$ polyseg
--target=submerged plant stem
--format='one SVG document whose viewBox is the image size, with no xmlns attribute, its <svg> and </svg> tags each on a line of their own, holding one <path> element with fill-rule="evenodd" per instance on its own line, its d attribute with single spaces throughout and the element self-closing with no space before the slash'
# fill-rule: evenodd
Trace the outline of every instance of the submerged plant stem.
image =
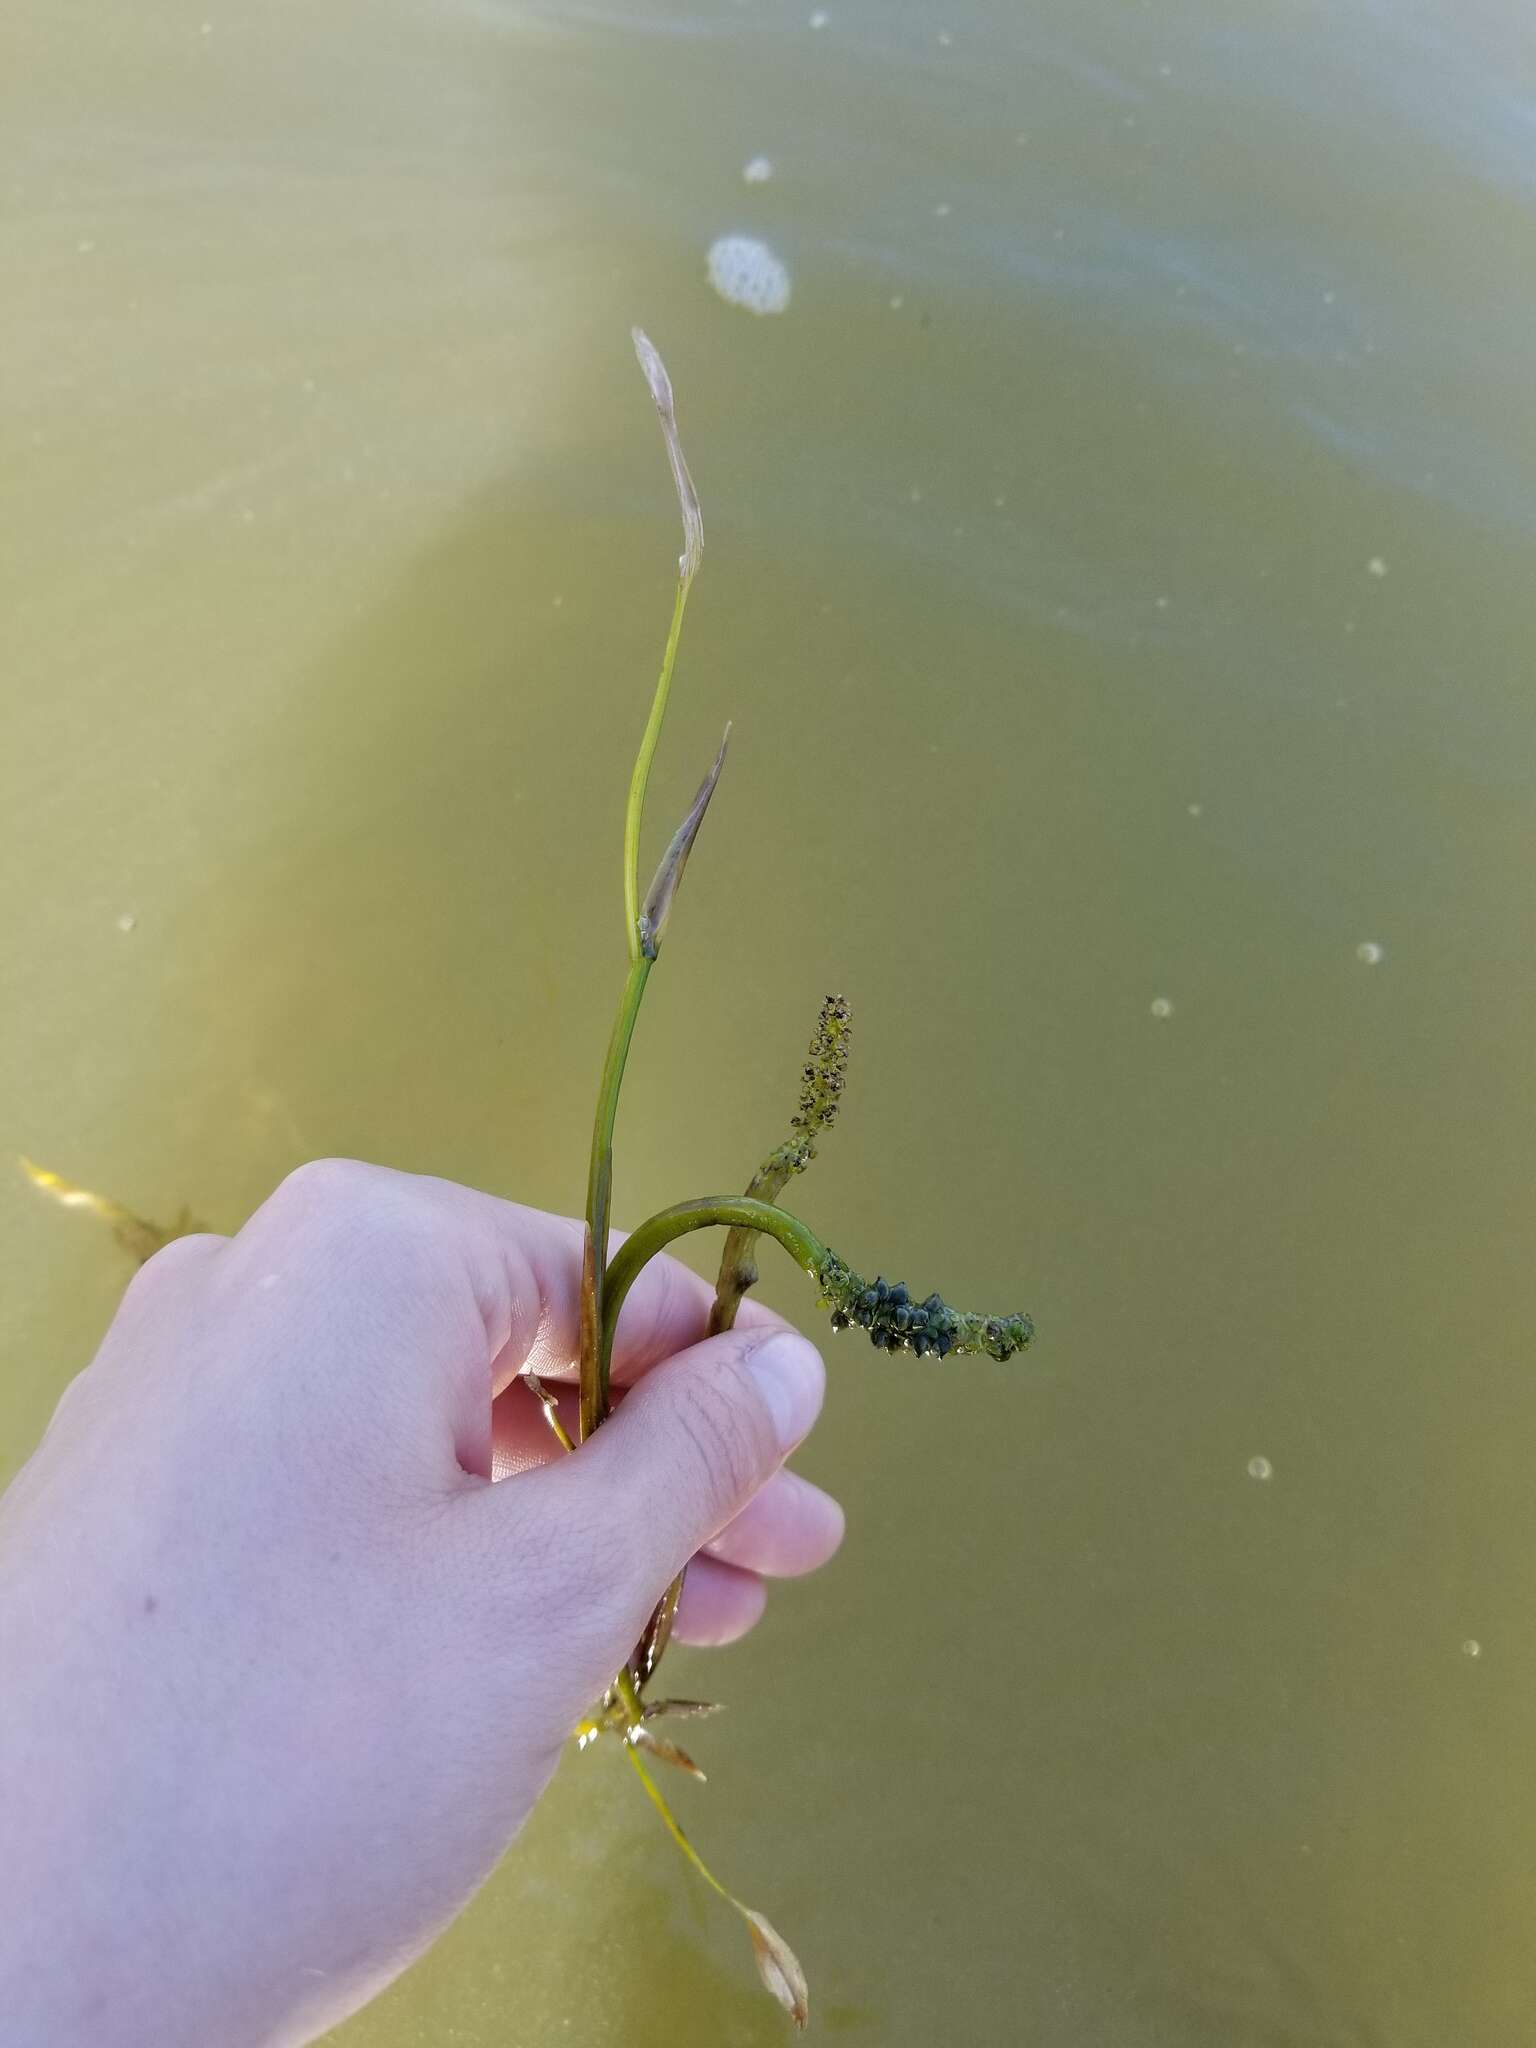
<svg viewBox="0 0 1536 2048">
<path fill-rule="evenodd" d="M 1032 1319 L 1021 1311 L 996 1314 L 954 1308 L 936 1293 L 915 1302 L 904 1283 L 868 1282 L 799 1219 L 775 1204 L 743 1196 L 702 1198 L 665 1209 L 643 1223 L 616 1252 L 605 1273 L 599 1352 L 608 1357 L 626 1293 L 647 1262 L 676 1238 L 699 1229 L 722 1226 L 771 1236 L 816 1282 L 821 1306 L 830 1311 L 834 1329 L 863 1328 L 877 1350 L 943 1358 L 953 1354 L 984 1354 L 1002 1363 L 1028 1347 L 1034 1335 Z"/>
<path fill-rule="evenodd" d="M 640 836 L 649 775 L 666 711 L 683 619 L 692 579 L 691 573 L 680 573 L 661 671 L 632 774 L 626 809 L 624 841 L 626 936 L 632 963 L 641 955 L 640 909 L 638 884 Z"/>
<path fill-rule="evenodd" d="M 645 1265 L 676 1238 L 697 1230 L 712 1227 L 740 1228 L 772 1236 L 807 1274 L 819 1282 L 833 1256 L 811 1230 L 796 1217 L 770 1203 L 747 1196 L 703 1198 L 673 1206 L 654 1215 L 629 1236 L 610 1261 L 603 1281 L 600 1350 L 605 1363 L 611 1353 L 618 1318 L 627 1292 Z"/>
<path fill-rule="evenodd" d="M 626 807 L 624 834 L 624 883 L 627 951 L 630 965 L 603 1072 L 595 1116 L 588 1184 L 581 1312 L 579 1437 L 585 1439 L 607 1417 L 610 1346 L 602 1341 L 604 1279 L 611 1205 L 613 1138 L 620 1087 L 636 1017 L 656 948 L 657 934 L 643 930 L 639 894 L 639 851 L 648 780 L 666 711 L 688 596 L 701 559 L 704 532 L 698 498 L 679 440 L 671 383 L 662 360 L 649 339 L 637 328 L 631 332 L 637 358 L 658 413 L 679 504 L 684 536 L 671 619 L 658 680 L 632 772 Z"/>
<path fill-rule="evenodd" d="M 712 1873 L 679 1823 L 633 1742 L 625 1744 L 627 1756 L 674 1843 L 708 1885 L 739 1914 L 748 1928 L 761 1981 L 789 2015 L 797 2029 L 804 2030 L 809 2022 L 808 1994 L 804 1974 L 793 1951 L 762 1914 L 747 1906 Z"/>
<path fill-rule="evenodd" d="M 671 1810 L 643 1759 L 633 1744 L 625 1744 L 626 1752 L 648 1795 L 677 1846 L 707 1883 L 721 1896 L 734 1906 L 740 1904 L 704 1862 Z"/>
<path fill-rule="evenodd" d="M 605 1060 L 594 1123 L 586 1209 L 590 1271 L 584 1275 L 581 1336 L 579 1437 L 584 1441 L 607 1415 L 610 1345 L 602 1341 L 605 1312 L 605 1267 L 611 1206 L 613 1138 L 621 1083 L 639 1008 L 653 960 L 637 950 L 633 954 Z"/>
</svg>

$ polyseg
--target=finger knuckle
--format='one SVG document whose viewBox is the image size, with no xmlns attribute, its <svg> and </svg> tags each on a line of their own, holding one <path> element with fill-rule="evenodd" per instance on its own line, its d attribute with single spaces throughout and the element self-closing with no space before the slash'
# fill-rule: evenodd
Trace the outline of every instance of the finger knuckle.
<svg viewBox="0 0 1536 2048">
<path fill-rule="evenodd" d="M 194 1233 L 172 1240 L 158 1250 L 137 1269 L 124 1292 L 119 1310 L 131 1318 L 149 1305 L 157 1312 L 163 1311 L 167 1303 L 185 1295 L 206 1269 L 210 1255 L 225 1245 L 228 1240 L 210 1233 Z"/>
<path fill-rule="evenodd" d="M 440 1219 L 411 1176 L 344 1158 L 325 1158 L 308 1162 L 292 1171 L 279 1186 L 269 1206 L 277 1223 L 314 1246 L 343 1242 L 352 1257 L 372 1254 L 371 1263 L 383 1262 L 388 1269 L 408 1268 L 413 1254 L 435 1251 L 441 1231 Z"/>
<path fill-rule="evenodd" d="M 348 1158 L 326 1157 L 307 1161 L 288 1173 L 272 1198 L 272 1207 L 307 1215 L 343 1209 L 354 1210 L 378 1199 L 387 1176 L 382 1170 Z"/>
</svg>

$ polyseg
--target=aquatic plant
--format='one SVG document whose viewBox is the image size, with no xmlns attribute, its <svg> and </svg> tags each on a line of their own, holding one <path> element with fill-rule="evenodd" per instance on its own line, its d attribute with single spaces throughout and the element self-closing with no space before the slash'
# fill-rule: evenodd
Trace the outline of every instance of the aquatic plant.
<svg viewBox="0 0 1536 2048">
<path fill-rule="evenodd" d="M 599 1086 L 589 1167 L 582 1289 L 579 1426 L 584 1439 L 609 1413 L 609 1372 L 615 1331 L 626 1292 L 648 1261 L 685 1233 L 716 1226 L 728 1231 L 710 1321 L 712 1333 L 731 1327 L 741 1300 L 758 1278 L 754 1247 L 761 1236 L 774 1240 L 811 1278 L 835 1330 L 863 1329 L 876 1349 L 942 1360 L 954 1353 L 982 1353 L 1004 1361 L 1029 1344 L 1034 1330 L 1027 1314 L 980 1314 L 953 1308 L 935 1291 L 920 1300 L 902 1282 L 867 1281 L 778 1201 L 787 1184 L 811 1163 L 841 1104 L 851 1033 L 850 1007 L 840 994 L 825 998 L 811 1045 L 788 1137 L 767 1156 L 740 1197 L 702 1197 L 669 1207 L 645 1221 L 608 1257 L 615 1124 L 623 1076 L 641 1000 L 657 959 L 684 872 L 723 768 L 730 727 L 687 813 L 669 842 L 643 901 L 639 894 L 639 848 L 648 781 L 668 703 L 684 614 L 703 553 L 703 526 L 699 500 L 681 447 L 671 382 L 660 355 L 644 333 L 634 329 L 634 347 L 658 414 L 682 517 L 684 543 L 661 670 L 631 777 L 624 827 L 624 884 L 628 969 Z M 605 1732 L 618 1737 L 669 1831 L 702 1876 L 746 1921 L 762 1982 L 802 2028 L 809 2020 L 806 1981 L 793 1952 L 762 1915 L 743 1904 L 710 1872 L 672 1814 L 646 1762 L 647 1753 L 701 1776 L 691 1758 L 651 1726 L 661 1714 L 708 1712 L 706 1702 L 646 1701 L 644 1695 L 665 1650 L 681 1590 L 681 1578 L 669 1588 L 631 1659 L 577 1735 L 583 1747 Z M 532 1386 L 563 1443 L 573 1448 L 546 1388 Z"/>
<path fill-rule="evenodd" d="M 680 444 L 671 382 L 656 348 L 637 328 L 634 346 L 658 413 L 683 521 L 684 542 L 662 665 L 631 777 L 624 826 L 624 893 L 628 967 L 601 1077 L 593 1126 L 586 1204 L 580 1326 L 578 1441 L 602 1425 L 610 1410 L 610 1356 L 627 1291 L 649 1260 L 685 1234 L 715 1226 L 727 1232 L 708 1329 L 712 1334 L 731 1328 L 741 1302 L 758 1278 L 755 1250 L 760 1238 L 772 1239 L 811 1279 L 834 1330 L 861 1329 L 876 1350 L 942 1361 L 959 1352 L 1007 1360 L 1030 1343 L 1034 1327 L 1025 1313 L 989 1314 L 955 1309 L 935 1291 L 920 1299 L 904 1283 L 864 1278 L 779 1202 L 786 1186 L 809 1166 L 841 1106 L 851 1037 L 851 1012 L 843 995 L 829 995 L 822 1005 L 787 1137 L 767 1155 L 740 1196 L 705 1196 L 670 1206 L 647 1219 L 608 1257 L 615 1127 L 623 1077 L 642 998 L 661 948 L 685 870 L 723 768 L 730 728 L 642 898 L 639 891 L 640 840 L 648 781 L 666 712 L 686 604 L 703 555 L 703 526 L 699 500 Z M 709 1885 L 739 1913 L 747 1927 L 761 1980 L 801 2028 L 808 2023 L 808 1990 L 793 1951 L 763 1915 L 736 1898 L 709 1869 L 679 1824 L 649 1767 L 648 1758 L 703 1776 L 692 1756 L 654 1727 L 658 1718 L 708 1715 L 711 1702 L 645 1698 L 670 1639 L 682 1586 L 681 1575 L 661 1599 L 627 1664 L 575 1733 L 581 1749 L 608 1735 L 618 1739 L 674 1841 Z M 187 1212 L 164 1228 L 33 1163 L 21 1162 L 33 1184 L 66 1207 L 92 1212 L 110 1225 L 120 1244 L 142 1263 L 171 1238 L 200 1227 Z M 561 1419 L 557 1398 L 531 1371 L 521 1375 L 565 1451 L 577 1448 Z"/>
<path fill-rule="evenodd" d="M 141 1265 L 174 1239 L 203 1231 L 206 1227 L 184 1206 L 173 1225 L 163 1226 L 136 1214 L 114 1199 L 81 1187 L 22 1155 L 18 1163 L 33 1186 L 64 1208 L 92 1214 L 109 1225 L 119 1245 Z"/>
</svg>

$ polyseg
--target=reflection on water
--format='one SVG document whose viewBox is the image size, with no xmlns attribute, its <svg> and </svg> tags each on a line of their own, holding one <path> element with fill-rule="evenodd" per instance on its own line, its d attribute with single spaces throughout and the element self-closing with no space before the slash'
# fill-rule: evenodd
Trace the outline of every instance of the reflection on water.
<svg viewBox="0 0 1536 2048">
<path fill-rule="evenodd" d="M 626 333 L 640 319 L 667 351 L 710 529 L 656 801 L 678 810 L 728 713 L 738 742 L 641 1035 L 620 1140 L 620 1215 L 744 1177 L 780 1126 L 818 999 L 845 986 L 860 1019 L 847 1111 L 803 1202 L 852 1259 L 940 1277 L 957 1298 L 1028 1300 L 1041 1332 L 1027 1360 L 945 1379 L 838 1347 L 829 1417 L 804 1462 L 850 1504 L 848 1547 L 708 1676 L 734 1711 L 709 1732 L 710 1786 L 685 1817 L 801 1950 L 825 2031 L 857 2043 L 1503 2045 L 1529 2032 L 1536 1496 L 1532 1496 L 1531 1057 L 1533 324 L 1536 40 L 1513 1 L 1040 7 L 739 4 L 110 10 L 20 6 L 0 87 L 7 223 L 0 372 L 11 401 L 0 591 L 6 623 L 4 1128 L 11 1146 L 154 1217 L 186 1203 L 230 1227 L 299 1156 L 344 1150 L 573 1207 L 620 953 L 618 812 L 669 601 L 674 514 Z M 349 2043 L 759 2043 L 782 2037 L 723 1928 L 604 1755 L 574 1760 L 503 1873 L 434 1955 L 341 2036 Z M 16 1179 L 6 1196 L 0 1472 L 22 1458 L 121 1285 L 111 1250 Z M 782 317 L 754 318 L 710 290 L 705 252 L 730 234 L 767 243 L 793 286 Z M 766 836 L 784 857 L 743 918 L 740 889 Z"/>
</svg>

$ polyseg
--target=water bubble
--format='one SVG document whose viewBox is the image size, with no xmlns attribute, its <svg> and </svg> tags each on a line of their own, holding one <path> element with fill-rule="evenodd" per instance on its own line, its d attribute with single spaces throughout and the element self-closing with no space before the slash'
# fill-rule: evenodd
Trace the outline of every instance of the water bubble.
<svg viewBox="0 0 1536 2048">
<path fill-rule="evenodd" d="M 124 911 L 115 920 L 116 928 L 122 933 L 127 934 L 134 931 L 138 922 L 136 913 Z"/>
<path fill-rule="evenodd" d="M 1369 940 L 1359 942 L 1355 950 L 1357 959 L 1363 964 L 1376 965 L 1381 963 L 1385 956 L 1385 949 L 1380 943 Z"/>
<path fill-rule="evenodd" d="M 823 30 L 828 24 L 831 17 L 827 12 L 819 10 L 809 16 L 809 25 L 812 30 Z"/>
<path fill-rule="evenodd" d="M 1187 805 L 1187 814 L 1192 818 L 1200 818 L 1203 814 L 1203 805 L 1198 802 L 1193 802 Z"/>
<path fill-rule="evenodd" d="M 931 209 L 935 218 L 944 218 L 949 216 L 952 210 L 950 203 L 946 202 L 940 202 Z"/>
<path fill-rule="evenodd" d="M 745 236 L 729 235 L 718 238 L 708 252 L 708 276 L 713 287 L 726 301 L 759 315 L 782 313 L 790 302 L 790 279 L 786 266 L 764 242 Z"/>
<path fill-rule="evenodd" d="M 741 175 L 744 182 L 754 184 L 766 182 L 773 176 L 774 167 L 770 159 L 764 155 L 758 155 L 750 159 L 742 168 Z"/>
<path fill-rule="evenodd" d="M 1469 1658 L 1475 1659 L 1480 1657 L 1482 1653 L 1482 1644 L 1476 1639 L 1468 1638 L 1461 1645 L 1462 1653 Z"/>
<path fill-rule="evenodd" d="M 1248 1461 L 1246 1469 L 1249 1476 L 1256 1481 L 1268 1481 L 1273 1475 L 1273 1467 L 1270 1460 L 1262 1455 L 1256 1455 Z"/>
<path fill-rule="evenodd" d="M 1150 1014 L 1157 1019 L 1168 1019 L 1173 1013 L 1173 1005 L 1170 999 L 1164 996 L 1158 996 L 1153 999 L 1150 1005 Z"/>
<path fill-rule="evenodd" d="M 904 296 L 900 294 L 893 294 L 889 300 L 889 305 L 891 310 L 900 310 L 904 304 Z"/>
<path fill-rule="evenodd" d="M 1377 579 L 1384 578 L 1388 572 L 1387 562 L 1381 556 L 1373 556 L 1367 564 L 1368 573 Z"/>
</svg>

